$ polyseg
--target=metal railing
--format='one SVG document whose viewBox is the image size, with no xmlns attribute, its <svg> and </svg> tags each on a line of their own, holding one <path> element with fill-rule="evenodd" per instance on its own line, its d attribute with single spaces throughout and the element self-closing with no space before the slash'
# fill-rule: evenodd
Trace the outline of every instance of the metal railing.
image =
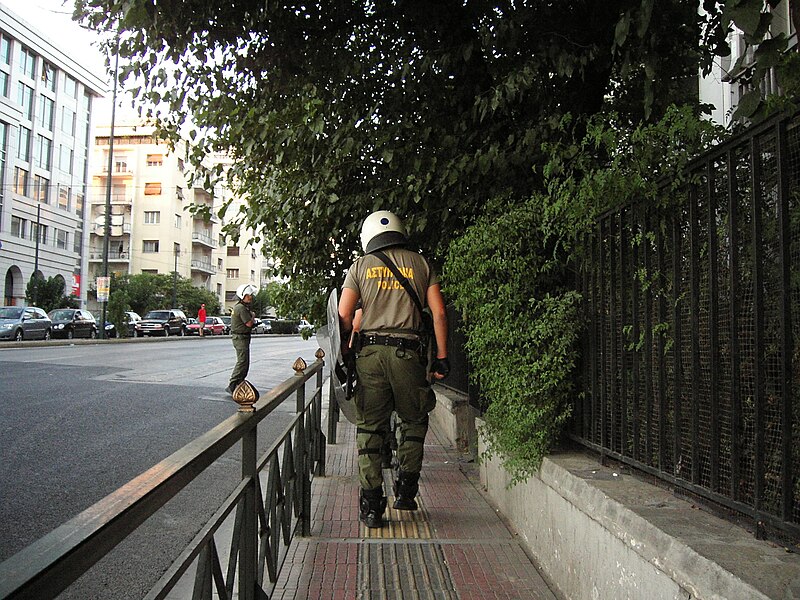
<svg viewBox="0 0 800 600">
<path fill-rule="evenodd" d="M 187 570 L 197 563 L 192 598 L 212 598 L 212 588 L 220 598 L 249 600 L 270 597 L 294 534 L 310 536 L 311 486 L 314 475 L 325 475 L 325 437 L 322 431 L 322 404 L 323 352 L 318 350 L 315 363 L 309 366 L 299 357 L 294 365 L 296 374 L 271 390 L 256 403 L 253 412 L 238 412 L 66 523 L 0 564 L 0 598 L 53 598 L 70 585 L 240 440 L 242 444 L 241 481 L 206 524 L 147 595 L 148 599 L 165 599 Z M 296 400 L 296 414 L 292 422 L 262 456 L 258 458 L 256 448 L 258 424 L 293 394 Z M 223 572 L 214 534 L 222 535 L 221 525 L 235 510 L 235 521 L 232 529 L 227 567 Z M 306 400 L 306 382 L 316 376 L 316 386 L 310 399 Z"/>
<path fill-rule="evenodd" d="M 672 484 L 752 517 L 757 528 L 769 525 L 800 537 L 800 353 L 800 115 L 777 117 L 751 129 L 693 161 L 687 169 L 686 186 L 659 206 L 633 204 L 605 214 L 596 223 L 579 279 L 588 325 L 583 339 L 580 400 L 575 403 L 574 438 L 608 456 L 629 463 Z"/>
</svg>

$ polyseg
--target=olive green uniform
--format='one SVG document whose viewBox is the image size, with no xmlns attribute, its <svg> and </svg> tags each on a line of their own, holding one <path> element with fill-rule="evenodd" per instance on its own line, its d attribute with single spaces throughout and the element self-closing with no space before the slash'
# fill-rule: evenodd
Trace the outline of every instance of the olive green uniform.
<svg viewBox="0 0 800 600">
<path fill-rule="evenodd" d="M 249 371 L 251 327 L 246 326 L 253 318 L 250 309 L 240 301 L 234 305 L 231 320 L 231 333 L 232 341 L 237 357 L 236 363 L 230 377 L 229 389 L 232 389 L 245 379 Z"/>
<path fill-rule="evenodd" d="M 355 290 L 361 299 L 363 312 L 359 336 L 362 341 L 383 340 L 378 343 L 363 345 L 357 353 L 356 364 L 359 384 L 356 393 L 357 439 L 360 481 L 362 489 L 373 489 L 382 486 L 381 449 L 393 409 L 398 415 L 397 454 L 400 471 L 419 475 L 423 459 L 424 441 L 428 427 L 428 413 L 435 407 L 435 397 L 428 381 L 425 357 L 421 350 L 418 332 L 422 325 L 421 315 L 408 293 L 380 259 L 369 254 L 358 259 L 348 271 L 344 287 Z M 401 247 L 393 247 L 383 250 L 413 286 L 424 306 L 428 287 L 439 282 L 422 255 Z"/>
</svg>

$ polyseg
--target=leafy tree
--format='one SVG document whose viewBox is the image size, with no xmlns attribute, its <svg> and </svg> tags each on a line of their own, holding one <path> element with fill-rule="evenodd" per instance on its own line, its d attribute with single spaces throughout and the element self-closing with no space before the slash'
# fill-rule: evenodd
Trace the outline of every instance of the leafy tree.
<svg viewBox="0 0 800 600">
<path fill-rule="evenodd" d="M 691 85 L 701 57 L 709 65 L 712 53 L 724 50 L 725 3 L 709 5 L 704 23 L 693 4 L 675 0 L 628 0 L 532 3 L 401 0 L 397 2 L 271 3 L 188 0 L 178 12 L 169 4 L 141 1 L 79 0 L 75 13 L 94 27 L 121 28 L 122 79 L 157 110 L 164 133 L 176 138 L 191 115 L 195 164 L 213 150 L 229 151 L 234 159 L 227 175 L 230 186 L 249 202 L 227 227 L 234 238 L 241 225 L 259 229 L 287 276 L 324 275 L 328 287 L 339 283 L 358 248 L 358 228 L 370 211 L 387 207 L 406 217 L 414 245 L 442 258 L 450 241 L 481 214 L 488 199 L 502 194 L 520 203 L 543 184 L 536 167 L 548 159 L 541 144 L 560 140 L 559 124 L 566 113 L 578 117 L 598 113 L 609 101 L 618 103 L 631 123 L 660 118 L 667 105 Z M 698 45 L 702 34 L 711 44 L 707 49 Z M 750 12 L 741 6 L 735 18 Z"/>
<path fill-rule="evenodd" d="M 178 276 L 176 284 L 173 275 L 144 273 L 135 275 L 126 275 L 118 278 L 114 277 L 111 282 L 111 294 L 120 291 L 125 293 L 130 309 L 144 316 L 148 311 L 169 307 L 172 301 L 173 284 L 175 284 L 177 305 L 189 315 L 195 314 L 202 303 L 206 303 L 206 309 L 209 314 L 214 314 L 220 312 L 220 304 L 216 295 L 207 290 L 193 286 L 191 280 Z"/>
<path fill-rule="evenodd" d="M 26 303 L 42 308 L 46 312 L 59 308 L 80 308 L 80 303 L 78 298 L 73 295 L 65 296 L 65 290 L 66 286 L 63 278 L 59 276 L 45 279 L 41 276 L 33 275 L 29 281 L 26 288 Z"/>
<path fill-rule="evenodd" d="M 106 317 L 108 321 L 114 324 L 118 337 L 127 338 L 129 333 L 128 328 L 128 319 L 125 311 L 129 309 L 129 303 L 127 295 L 123 290 L 110 291 Z"/>
</svg>

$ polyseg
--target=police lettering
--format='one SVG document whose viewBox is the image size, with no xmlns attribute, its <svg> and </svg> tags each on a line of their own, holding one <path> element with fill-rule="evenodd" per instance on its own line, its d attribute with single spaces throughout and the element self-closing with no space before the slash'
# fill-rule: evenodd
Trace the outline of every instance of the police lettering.
<svg viewBox="0 0 800 600">
<path fill-rule="evenodd" d="M 394 278 L 394 276 L 389 268 L 384 266 L 367 268 L 366 273 L 366 279 L 385 279 Z M 414 280 L 414 271 L 412 267 L 399 267 L 401 274 L 410 280 Z M 399 283 L 394 282 L 398 284 L 393 289 L 398 289 L 402 287 Z M 382 286 L 382 289 L 389 289 L 390 286 Z"/>
</svg>

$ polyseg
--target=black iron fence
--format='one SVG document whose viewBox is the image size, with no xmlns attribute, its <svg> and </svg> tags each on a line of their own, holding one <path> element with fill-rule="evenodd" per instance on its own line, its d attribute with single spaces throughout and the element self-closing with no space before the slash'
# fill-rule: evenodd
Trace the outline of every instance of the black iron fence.
<svg viewBox="0 0 800 600">
<path fill-rule="evenodd" d="M 580 274 L 588 325 L 583 341 L 582 393 L 575 406 L 574 437 L 600 452 L 633 465 L 660 478 L 752 517 L 758 525 L 769 524 L 800 538 L 800 192 L 800 113 L 766 121 L 694 161 L 688 169 L 688 182 L 674 198 L 665 198 L 662 207 L 636 204 L 608 213 L 598 220 L 588 244 L 588 257 Z"/>
<path fill-rule="evenodd" d="M 97 562 L 234 445 L 241 441 L 241 481 L 188 546 L 146 596 L 148 600 L 167 598 L 186 572 L 195 567 L 191 598 L 217 598 L 252 600 L 271 597 L 279 572 L 295 534 L 310 536 L 311 488 L 313 475 L 324 475 L 326 439 L 322 432 L 322 400 L 323 354 L 318 350 L 316 362 L 309 366 L 300 358 L 294 364 L 296 375 L 271 390 L 256 403 L 253 412 L 239 412 L 47 535 L 0 564 L 0 598 L 54 598 Z M 262 456 L 256 456 L 258 424 L 281 404 L 293 396 L 296 403 L 296 414 L 292 422 Z M 312 379 L 315 386 L 310 398 L 306 399 L 306 382 Z M 230 547 L 226 557 L 221 557 L 219 547 Z M 224 526 L 230 515 L 234 521 L 231 527 Z"/>
</svg>

